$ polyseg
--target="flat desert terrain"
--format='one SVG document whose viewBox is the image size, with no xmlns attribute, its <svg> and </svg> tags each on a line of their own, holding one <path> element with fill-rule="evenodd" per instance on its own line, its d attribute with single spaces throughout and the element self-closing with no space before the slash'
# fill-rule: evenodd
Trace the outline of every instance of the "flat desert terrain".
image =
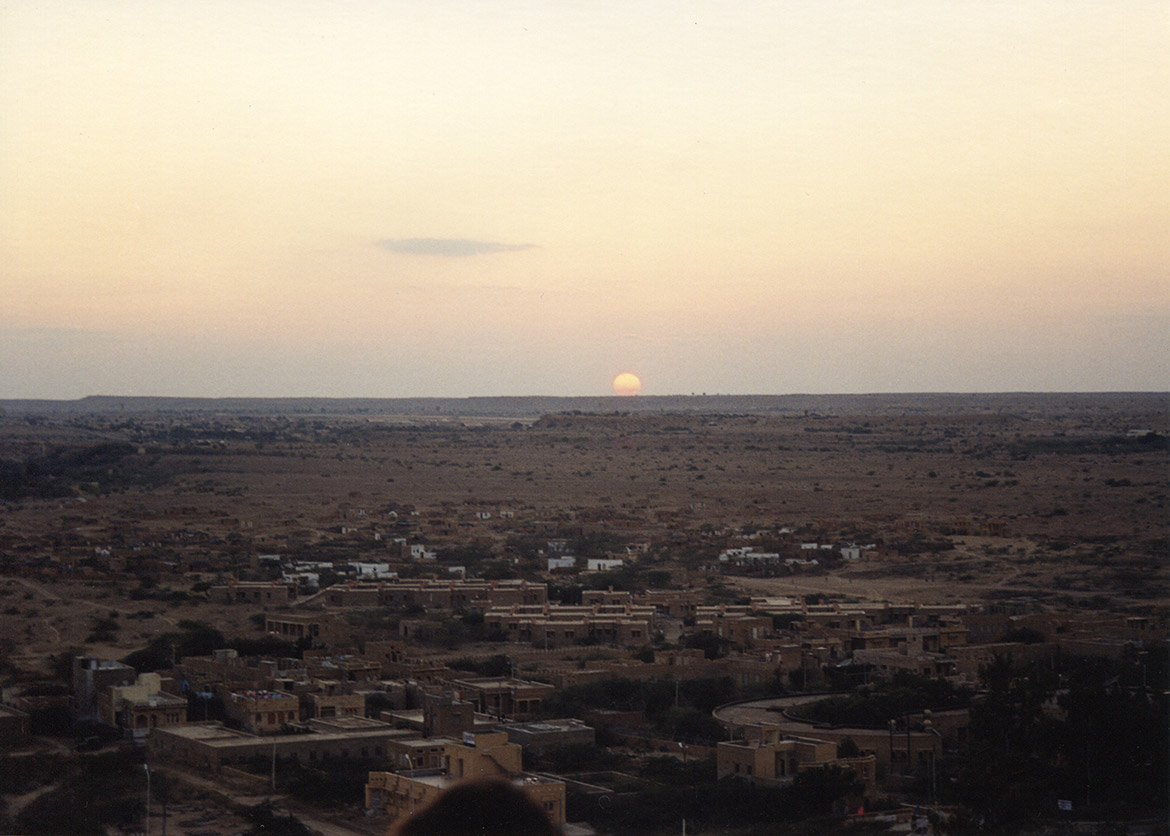
<svg viewBox="0 0 1170 836">
<path fill-rule="evenodd" d="M 1168 601 L 1166 397 L 1161 395 L 1019 396 L 914 400 L 830 399 L 768 411 L 751 401 L 744 412 L 701 412 L 696 407 L 657 413 L 646 406 L 602 412 L 451 414 L 433 411 L 416 414 L 271 414 L 241 411 L 51 413 L 10 409 L 0 419 L 0 460 L 42 466 L 72 452 L 122 445 L 95 473 L 78 464 L 53 482 L 61 496 L 9 498 L 0 508 L 0 628 L 24 666 L 74 646 L 118 658 L 188 618 L 209 621 L 228 634 L 255 630 L 241 609 L 192 600 L 130 597 L 143 580 L 186 591 L 194 578 L 246 577 L 258 554 L 379 561 L 398 558 L 390 546 L 395 535 L 455 554 L 471 545 L 482 554 L 506 557 L 517 542 L 590 537 L 608 547 L 648 542 L 654 564 L 690 581 L 742 532 L 794 529 L 796 539 L 876 545 L 858 561 L 776 576 L 725 578 L 746 592 L 838 594 L 847 598 L 935 602 L 1031 599 L 1064 607 L 1141 612 L 1164 611 Z M 95 622 L 114 611 L 123 627 L 109 645 L 91 638 Z"/>
</svg>

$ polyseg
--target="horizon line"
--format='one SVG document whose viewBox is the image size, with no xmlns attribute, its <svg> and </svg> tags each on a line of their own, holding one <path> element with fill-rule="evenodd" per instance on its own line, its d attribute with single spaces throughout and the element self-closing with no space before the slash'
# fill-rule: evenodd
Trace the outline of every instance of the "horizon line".
<svg viewBox="0 0 1170 836">
<path fill-rule="evenodd" d="M 262 400 L 373 401 L 416 400 L 550 399 L 581 399 L 631 401 L 670 398 L 753 398 L 832 397 L 948 396 L 954 397 L 1042 395 L 1170 395 L 1170 390 L 1156 389 L 1079 390 L 1075 389 L 1007 389 L 1003 390 L 911 390 L 811 392 L 752 392 L 746 393 L 704 392 L 618 395 L 613 393 L 560 395 L 554 394 L 438 395 L 231 395 L 91 394 L 75 397 L 0 396 L 0 403 L 17 402 L 76 403 L 90 400 L 200 400 L 223 401 Z"/>
</svg>

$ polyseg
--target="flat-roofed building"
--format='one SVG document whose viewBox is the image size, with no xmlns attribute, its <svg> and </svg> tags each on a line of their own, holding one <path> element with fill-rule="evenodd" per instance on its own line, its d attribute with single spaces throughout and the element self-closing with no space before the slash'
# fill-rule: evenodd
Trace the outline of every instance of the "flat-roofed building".
<svg viewBox="0 0 1170 836">
<path fill-rule="evenodd" d="M 417 732 L 395 729 L 383 722 L 361 717 L 347 717 L 308 721 L 297 734 L 260 736 L 228 728 L 219 723 L 197 723 L 158 729 L 147 739 L 147 748 L 151 757 L 216 773 L 224 766 L 243 764 L 255 757 L 286 759 L 301 763 L 319 763 L 335 758 L 388 758 L 392 742 L 418 737 Z"/>
<path fill-rule="evenodd" d="M 735 615 L 725 616 L 720 614 L 709 618 L 698 618 L 695 625 L 698 632 L 715 636 L 741 646 L 750 647 L 759 641 L 771 637 L 773 630 L 772 617 L 764 616 Z"/>
<path fill-rule="evenodd" d="M 537 714 L 541 709 L 543 703 L 556 689 L 552 684 L 501 677 L 485 677 L 453 680 L 451 686 L 457 694 L 457 698 L 471 703 L 478 712 L 499 718 L 511 718 L 524 719 Z"/>
<path fill-rule="evenodd" d="M 247 731 L 259 734 L 272 734 L 280 731 L 288 725 L 297 722 L 299 718 L 300 702 L 297 696 L 281 691 L 262 689 L 249 689 L 241 691 L 228 691 L 223 694 L 224 709 L 226 717 L 238 723 Z"/>
<path fill-rule="evenodd" d="M 554 825 L 559 828 L 565 824 L 565 784 L 557 780 L 521 772 L 521 747 L 509 742 L 504 732 L 467 732 L 461 741 L 435 738 L 436 745 L 442 740 L 442 766 L 438 768 L 400 772 L 370 772 L 366 787 L 366 810 L 383 812 L 393 819 L 409 814 L 436 798 L 446 789 L 462 780 L 481 778 L 496 778 L 514 783 L 545 811 Z"/>
<path fill-rule="evenodd" d="M 365 707 L 365 697 L 360 694 L 355 694 L 311 692 L 301 695 L 301 713 L 302 719 L 326 719 L 340 717 L 360 717 L 364 715 Z"/>
<path fill-rule="evenodd" d="M 417 649 L 410 648 L 402 641 L 366 641 L 362 658 L 381 664 L 382 678 L 390 678 L 412 680 L 425 683 L 436 682 L 442 679 L 448 670 L 444 664 L 418 655 Z"/>
<path fill-rule="evenodd" d="M 291 597 L 289 586 L 284 581 L 271 581 L 269 582 L 234 582 L 223 585 L 213 586 L 208 590 L 208 598 L 214 602 L 224 604 L 245 604 L 266 607 L 275 607 L 288 603 Z"/>
<path fill-rule="evenodd" d="M 504 580 L 492 581 L 475 579 L 442 581 L 422 579 L 394 579 L 374 584 L 362 583 L 331 587 L 325 593 L 325 603 L 330 607 L 377 606 L 395 607 L 420 606 L 430 609 L 482 612 L 493 606 L 540 605 L 547 603 L 547 585 L 523 580 Z"/>
<path fill-rule="evenodd" d="M 271 635 L 293 642 L 308 640 L 312 648 L 345 643 L 349 639 L 350 631 L 344 620 L 336 614 L 328 613 L 265 613 L 265 630 Z"/>
<path fill-rule="evenodd" d="M 637 598 L 637 603 L 655 607 L 656 612 L 673 618 L 694 618 L 698 607 L 702 604 L 703 597 L 701 593 L 688 590 L 646 590 Z"/>
<path fill-rule="evenodd" d="M 382 666 L 379 662 L 355 655 L 328 655 L 320 651 L 306 651 L 303 657 L 309 678 L 328 679 L 351 683 L 360 682 L 378 682 L 382 677 Z"/>
<path fill-rule="evenodd" d="M 186 699 L 164 692 L 162 686 L 162 677 L 156 673 L 139 674 L 134 684 L 108 687 L 99 697 L 101 721 L 109 725 L 122 728 L 126 736 L 140 743 L 152 730 L 181 724 L 187 722 L 188 704 Z"/>
<path fill-rule="evenodd" d="M 228 648 L 216 649 L 210 656 L 186 656 L 174 669 L 176 678 L 187 682 L 188 686 L 198 690 L 209 690 L 214 686 L 221 686 L 226 690 L 266 689 L 278 687 L 277 683 L 305 680 L 309 674 L 303 660 L 287 658 L 240 657 L 236 650 Z"/>
<path fill-rule="evenodd" d="M 876 786 L 876 757 L 872 754 L 854 758 L 837 758 L 837 742 L 814 738 L 784 735 L 774 728 L 762 728 L 754 738 L 719 743 L 717 747 L 717 775 L 719 779 L 733 776 L 764 784 L 783 784 L 791 782 L 800 771 L 830 766 L 838 766 L 853 770 L 868 792 Z"/>
<path fill-rule="evenodd" d="M 877 675 L 888 677 L 899 671 L 906 671 L 928 677 L 942 677 L 955 675 L 957 671 L 957 660 L 953 657 L 938 653 L 909 651 L 904 645 L 901 649 L 857 650 L 853 652 L 853 660 L 855 664 L 871 666 Z"/>
<path fill-rule="evenodd" d="M 459 738 L 467 731 L 489 731 L 497 728 L 500 722 L 498 718 L 476 711 L 474 703 L 457 699 L 449 694 L 436 694 L 422 693 L 424 709 L 407 709 L 381 712 L 381 718 L 397 727 L 416 730 L 426 738 L 439 737 Z"/>
<path fill-rule="evenodd" d="M 771 682 L 801 668 L 803 657 L 802 648 L 798 645 L 771 643 L 764 649 L 755 651 L 752 655 L 743 654 L 728 657 L 720 661 L 725 674 L 732 677 L 738 686 L 743 689 Z"/>
<path fill-rule="evenodd" d="M 133 667 L 117 661 L 78 656 L 74 658 L 72 669 L 72 706 L 75 719 L 82 720 L 101 720 L 99 697 L 107 689 L 113 686 L 132 685 L 136 680 L 137 672 Z"/>
<path fill-rule="evenodd" d="M 536 721 L 503 725 L 499 728 L 507 733 L 509 741 L 518 744 L 525 750 L 539 751 L 552 746 L 575 745 L 592 745 L 595 741 L 595 730 L 578 719 L 569 718 Z"/>
<path fill-rule="evenodd" d="M 476 718 L 475 703 L 458 699 L 448 694 L 435 694 L 425 693 L 423 697 L 423 733 L 425 737 L 457 737 L 468 731 L 474 731 L 476 726 Z"/>
<path fill-rule="evenodd" d="M 616 591 L 610 590 L 582 590 L 581 605 L 591 607 L 595 605 L 616 605 L 625 606 L 633 603 L 632 593 L 626 591 Z"/>
<path fill-rule="evenodd" d="M 503 634 L 513 641 L 543 643 L 552 646 L 575 643 L 586 640 L 612 644 L 648 644 L 653 636 L 655 613 L 654 606 L 624 604 L 595 604 L 591 606 L 565 606 L 561 605 L 493 607 L 484 614 L 485 629 L 490 633 Z"/>
</svg>

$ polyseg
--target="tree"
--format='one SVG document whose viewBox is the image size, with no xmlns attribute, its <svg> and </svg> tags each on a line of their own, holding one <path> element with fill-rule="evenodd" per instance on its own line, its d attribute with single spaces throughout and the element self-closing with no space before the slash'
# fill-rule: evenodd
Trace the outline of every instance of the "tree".
<svg viewBox="0 0 1170 836">
<path fill-rule="evenodd" d="M 313 836 L 313 832 L 291 813 L 281 816 L 275 812 L 270 802 L 267 801 L 250 808 L 245 808 L 242 812 L 243 817 L 253 825 L 249 830 L 245 832 L 244 836 Z"/>
<path fill-rule="evenodd" d="M 726 647 L 729 643 L 725 640 L 711 634 L 694 634 L 684 637 L 682 644 L 687 648 L 703 650 L 705 658 L 713 660 L 724 654 Z"/>
<path fill-rule="evenodd" d="M 838 744 L 837 751 L 837 757 L 840 759 L 857 758 L 862 756 L 862 752 L 854 740 L 850 737 L 846 737 Z"/>
</svg>

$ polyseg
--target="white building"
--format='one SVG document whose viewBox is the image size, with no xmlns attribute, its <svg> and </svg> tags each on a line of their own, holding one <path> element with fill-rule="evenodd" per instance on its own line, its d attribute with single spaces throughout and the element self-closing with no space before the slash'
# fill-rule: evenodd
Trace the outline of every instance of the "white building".
<svg viewBox="0 0 1170 836">
<path fill-rule="evenodd" d="M 590 558 L 587 562 L 587 571 L 606 571 L 623 568 L 624 560 L 618 559 Z"/>
<path fill-rule="evenodd" d="M 398 577 L 398 573 L 390 570 L 390 564 L 386 563 L 351 563 L 360 579 L 389 579 Z"/>
<path fill-rule="evenodd" d="M 409 550 L 410 559 L 419 560 L 436 560 L 436 554 L 434 551 L 428 550 L 424 544 L 411 544 Z"/>
<path fill-rule="evenodd" d="M 779 561 L 780 557 L 779 553 L 758 552 L 751 545 L 746 547 L 730 548 L 721 553 L 719 557 L 720 562 L 754 563 L 759 563 Z"/>
</svg>

